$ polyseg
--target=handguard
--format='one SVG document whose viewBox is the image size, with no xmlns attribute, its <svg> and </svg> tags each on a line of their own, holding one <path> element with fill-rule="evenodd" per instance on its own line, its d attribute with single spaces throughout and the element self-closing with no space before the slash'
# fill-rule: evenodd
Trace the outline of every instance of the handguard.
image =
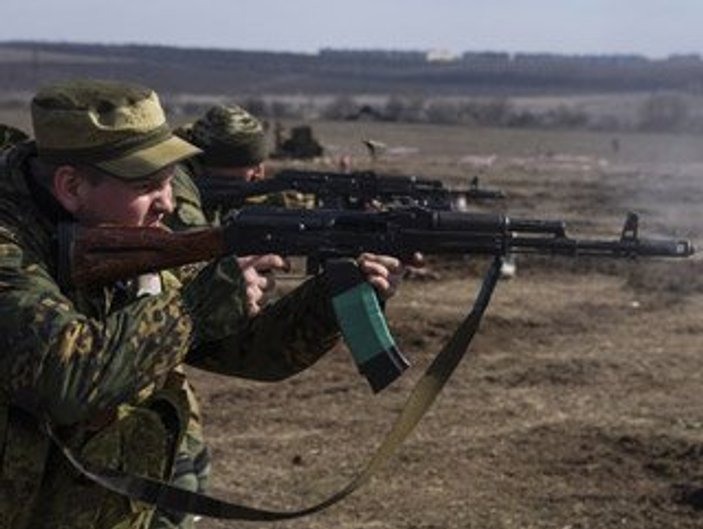
<svg viewBox="0 0 703 529">
<path fill-rule="evenodd" d="M 326 261 L 324 267 L 329 278 L 332 291 L 332 302 L 336 317 L 346 343 L 359 370 L 367 379 L 374 392 L 379 392 L 399 377 L 410 364 L 397 347 L 387 325 L 384 315 L 373 287 L 365 281 L 355 262 L 349 259 L 332 259 Z"/>
</svg>

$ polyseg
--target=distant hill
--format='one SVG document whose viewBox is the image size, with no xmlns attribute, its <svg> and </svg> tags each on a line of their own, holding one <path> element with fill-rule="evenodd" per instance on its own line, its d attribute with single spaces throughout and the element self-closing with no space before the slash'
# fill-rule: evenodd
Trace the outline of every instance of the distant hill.
<svg viewBox="0 0 703 529">
<path fill-rule="evenodd" d="M 317 54 L 305 54 L 133 45 L 103 45 L 31 42 L 0 42 L 0 92 L 23 93 L 34 90 L 40 84 L 60 78 L 83 76 L 128 79 L 144 83 L 165 94 L 219 94 L 249 96 L 293 94 L 338 96 L 343 94 L 452 96 L 501 95 L 511 96 L 538 93 L 589 93 L 676 90 L 700 93 L 703 89 L 703 63 L 698 56 L 671 57 L 665 60 L 650 60 L 636 56 L 565 56 L 542 54 L 467 53 L 453 60 L 431 61 L 423 52 L 401 52 L 365 50 L 323 50 Z"/>
</svg>

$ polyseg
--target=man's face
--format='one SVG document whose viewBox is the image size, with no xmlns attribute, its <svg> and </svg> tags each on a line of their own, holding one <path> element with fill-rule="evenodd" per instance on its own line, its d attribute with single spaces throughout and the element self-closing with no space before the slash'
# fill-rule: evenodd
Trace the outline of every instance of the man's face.
<svg viewBox="0 0 703 529">
<path fill-rule="evenodd" d="M 239 167 L 207 167 L 207 173 L 208 175 L 219 178 L 230 178 L 250 182 L 262 180 L 265 178 L 265 167 L 263 163 L 251 166 Z"/>
<path fill-rule="evenodd" d="M 165 168 L 146 179 L 134 181 L 122 180 L 105 174 L 95 182 L 85 178 L 80 188 L 79 203 L 73 214 L 80 223 L 88 225 L 110 224 L 128 226 L 158 226 L 164 217 L 174 210 L 171 183 L 176 167 L 172 165 Z"/>
</svg>

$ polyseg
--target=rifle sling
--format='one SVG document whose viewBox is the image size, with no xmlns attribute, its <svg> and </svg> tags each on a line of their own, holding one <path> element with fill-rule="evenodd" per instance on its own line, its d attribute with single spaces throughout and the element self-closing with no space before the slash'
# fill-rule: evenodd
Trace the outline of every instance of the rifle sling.
<svg viewBox="0 0 703 529">
<path fill-rule="evenodd" d="M 345 487 L 317 504 L 299 510 L 281 511 L 261 509 L 224 501 L 213 497 L 184 490 L 158 480 L 138 476 L 107 468 L 89 468 L 79 460 L 54 432 L 49 422 L 45 421 L 48 433 L 70 462 L 81 474 L 100 485 L 119 494 L 168 510 L 225 519 L 256 521 L 272 521 L 296 518 L 318 512 L 338 502 L 367 482 L 371 477 L 394 453 L 411 432 L 432 404 L 460 361 L 465 355 L 491 297 L 499 276 L 501 257 L 496 257 L 486 274 L 471 311 L 417 382 L 393 426 L 367 464 Z"/>
</svg>

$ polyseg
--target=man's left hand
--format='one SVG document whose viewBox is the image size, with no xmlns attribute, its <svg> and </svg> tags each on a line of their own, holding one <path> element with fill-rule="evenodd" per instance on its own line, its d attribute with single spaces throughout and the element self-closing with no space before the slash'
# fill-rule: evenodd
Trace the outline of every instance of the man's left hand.
<svg viewBox="0 0 703 529">
<path fill-rule="evenodd" d="M 399 259 L 391 256 L 368 253 L 362 253 L 357 260 L 360 270 L 367 280 L 375 289 L 380 299 L 384 301 L 387 300 L 394 295 L 401 280 L 404 274 L 405 267 Z"/>
</svg>

